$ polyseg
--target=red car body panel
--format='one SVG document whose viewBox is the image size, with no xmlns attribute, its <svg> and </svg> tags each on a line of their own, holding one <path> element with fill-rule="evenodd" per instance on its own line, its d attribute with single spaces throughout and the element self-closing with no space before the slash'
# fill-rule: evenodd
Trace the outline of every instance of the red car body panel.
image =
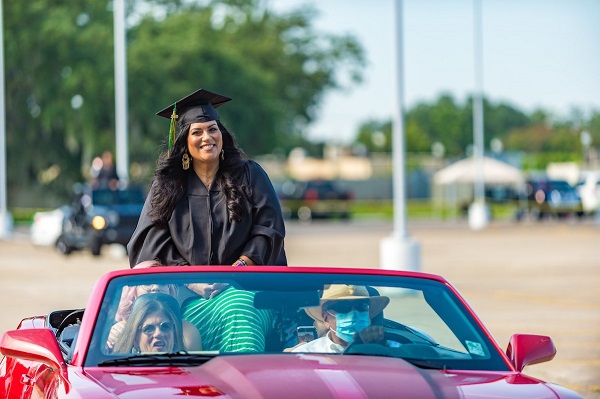
<svg viewBox="0 0 600 399">
<path fill-rule="evenodd" d="M 353 357 L 300 354 L 295 354 L 272 355 L 228 356 L 217 358 L 199 367 L 181 368 L 170 367 L 158 368 L 121 367 L 117 368 L 91 368 L 83 370 L 70 366 L 69 386 L 61 385 L 58 390 L 68 397 L 67 390 L 78 394 L 73 397 L 94 398 L 111 398 L 118 397 L 131 399 L 178 398 L 185 396 L 233 398 L 286 398 L 290 399 L 312 397 L 325 399 L 401 398 L 411 399 L 426 398 L 464 399 L 475 398 L 556 398 L 554 391 L 548 386 L 534 379 L 515 373 L 421 370 L 399 359 L 371 357 Z"/>
<path fill-rule="evenodd" d="M 450 283 L 441 277 L 424 273 L 365 269 L 250 267 L 244 268 L 244 273 L 276 271 L 283 273 L 332 273 L 407 276 L 438 281 L 450 288 L 464 304 L 503 357 L 509 372 L 422 369 L 398 358 L 367 356 L 349 356 L 314 354 L 260 354 L 219 356 L 199 366 L 189 367 L 84 367 L 85 356 L 108 283 L 115 277 L 138 273 L 165 273 L 165 267 L 151 269 L 114 271 L 102 276 L 94 286 L 85 311 L 71 361 L 69 365 L 28 360 L 26 356 L 4 358 L 0 364 L 0 397 L 15 398 L 83 398 L 90 399 L 117 398 L 138 399 L 196 397 L 242 398 L 324 398 L 360 399 L 365 398 L 444 398 L 449 399 L 492 398 L 565 398 L 581 398 L 569 390 L 528 377 L 519 373 L 529 360 L 518 356 L 518 351 L 538 348 L 541 358 L 550 359 L 553 351 L 543 337 L 537 336 L 537 340 L 525 335 L 512 337 L 508 356 L 497 345 L 491 335 L 464 299 Z M 47 329 L 46 316 L 23 319 L 18 330 Z M 202 267 L 173 267 L 170 272 L 183 273 L 196 271 L 211 272 L 232 271 L 230 266 Z M 49 359 L 56 357 L 57 349 L 45 342 Z M 24 353 L 31 349 L 24 345 L 17 348 Z M 6 333 L 2 340 L 11 339 L 11 334 Z"/>
</svg>

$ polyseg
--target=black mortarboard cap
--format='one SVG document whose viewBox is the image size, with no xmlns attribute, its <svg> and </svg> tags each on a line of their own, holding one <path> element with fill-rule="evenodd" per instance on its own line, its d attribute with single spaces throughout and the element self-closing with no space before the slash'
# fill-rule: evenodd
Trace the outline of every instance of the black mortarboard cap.
<svg viewBox="0 0 600 399">
<path fill-rule="evenodd" d="M 200 122 L 220 119 L 215 109 L 226 102 L 231 101 L 231 98 L 202 89 L 199 89 L 157 113 L 157 115 L 167 118 L 171 118 L 174 109 L 176 109 L 176 114 L 178 114 L 180 123 L 183 118 L 188 122 Z"/>
<path fill-rule="evenodd" d="M 206 122 L 220 119 L 215 109 L 226 102 L 231 101 L 231 98 L 202 89 L 199 89 L 155 114 L 171 120 L 171 124 L 168 145 L 169 153 L 175 140 L 175 122 L 182 126 L 190 123 L 201 122 Z"/>
</svg>

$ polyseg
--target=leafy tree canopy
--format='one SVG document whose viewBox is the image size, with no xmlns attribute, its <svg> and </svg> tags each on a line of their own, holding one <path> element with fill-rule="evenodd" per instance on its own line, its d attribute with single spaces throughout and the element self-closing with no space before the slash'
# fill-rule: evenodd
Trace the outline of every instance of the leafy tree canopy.
<svg viewBox="0 0 600 399">
<path fill-rule="evenodd" d="M 572 160 L 582 154 L 579 136 L 583 130 L 587 130 L 593 143 L 600 144 L 600 111 L 595 111 L 586 119 L 581 111 L 575 110 L 569 120 L 554 120 L 548 112 L 538 109 L 528 115 L 512 106 L 504 103 L 494 104 L 484 99 L 484 131 L 487 152 L 493 139 L 498 139 L 502 142 L 504 150 L 536 153 L 540 152 L 563 153 L 561 158 Z M 421 103 L 407 110 L 404 121 L 406 146 L 408 152 L 430 152 L 434 143 L 441 143 L 445 150 L 445 155 L 451 157 L 463 157 L 473 142 L 473 105 L 471 97 L 463 104 L 457 103 L 450 94 L 442 94 L 433 104 Z M 392 121 L 382 121 L 370 120 L 363 123 L 357 133 L 355 141 L 372 152 L 391 152 Z"/>
<path fill-rule="evenodd" d="M 347 88 L 360 81 L 365 64 L 363 48 L 353 36 L 319 33 L 312 23 L 316 16 L 315 9 L 305 8 L 282 14 L 273 12 L 267 0 L 127 0 L 127 44 L 129 153 L 133 180 L 147 183 L 168 131 L 168 121 L 153 114 L 196 89 L 202 87 L 231 96 L 235 100 L 220 109 L 223 121 L 250 157 L 275 152 L 284 154 L 300 144 L 315 152 L 322 147 L 321 143 L 309 143 L 302 133 L 317 116 L 322 99 L 328 91 Z M 5 76 L 6 86 L 8 203 L 23 206 L 44 206 L 64 202 L 74 183 L 84 180 L 92 159 L 107 149 L 115 149 L 114 72 L 114 41 L 112 0 L 74 0 L 66 2 L 48 0 L 4 1 Z M 545 110 L 537 110 L 528 115 L 508 104 L 495 104 L 484 101 L 486 143 L 499 138 L 507 150 L 559 154 L 566 159 L 582 155 L 579 133 L 588 130 L 594 147 L 600 143 L 600 111 L 587 115 L 575 109 L 566 120 L 557 120 Z M 433 103 L 421 103 L 407 110 L 405 122 L 406 145 L 408 152 L 430 152 L 433 143 L 442 143 L 447 157 L 462 156 L 472 141 L 472 99 L 462 103 L 444 93 Z M 365 121 L 357 133 L 357 142 L 370 151 L 391 152 L 392 121 Z"/>
<path fill-rule="evenodd" d="M 359 81 L 365 64 L 363 49 L 352 36 L 331 35 L 316 31 L 312 24 L 315 14 L 313 9 L 300 9 L 284 14 L 274 13 L 263 0 L 231 0 L 213 1 L 137 0 L 128 2 L 127 62 L 128 72 L 128 109 L 130 162 L 151 171 L 168 131 L 168 121 L 155 116 L 155 112 L 200 87 L 228 95 L 235 99 L 220 111 L 223 122 L 235 134 L 244 150 L 251 156 L 272 152 L 277 149 L 284 152 L 303 141 L 302 133 L 316 116 L 324 93 Z M 67 193 L 74 182 L 83 180 L 92 158 L 106 149 L 114 150 L 114 62 L 112 1 L 108 0 L 76 0 L 58 4 L 52 0 L 8 1 L 4 10 L 6 47 L 7 131 L 9 203 L 20 198 L 19 192 Z"/>
</svg>

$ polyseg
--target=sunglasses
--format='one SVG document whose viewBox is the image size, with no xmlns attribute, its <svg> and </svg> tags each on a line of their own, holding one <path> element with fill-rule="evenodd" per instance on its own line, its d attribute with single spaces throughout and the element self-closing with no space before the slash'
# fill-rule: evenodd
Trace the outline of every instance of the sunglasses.
<svg viewBox="0 0 600 399">
<path fill-rule="evenodd" d="M 172 322 L 166 321 L 167 322 L 163 322 L 158 325 L 150 324 L 144 325 L 146 326 L 141 327 L 141 332 L 148 336 L 150 336 L 154 334 L 157 328 L 158 328 L 164 333 L 169 333 L 173 331 L 174 329 L 174 325 Z"/>
<path fill-rule="evenodd" d="M 326 308 L 327 311 L 332 311 L 336 313 L 349 313 L 354 309 L 358 311 L 369 311 L 369 301 L 355 301 L 345 300 L 343 301 L 336 301 L 329 304 Z"/>
</svg>

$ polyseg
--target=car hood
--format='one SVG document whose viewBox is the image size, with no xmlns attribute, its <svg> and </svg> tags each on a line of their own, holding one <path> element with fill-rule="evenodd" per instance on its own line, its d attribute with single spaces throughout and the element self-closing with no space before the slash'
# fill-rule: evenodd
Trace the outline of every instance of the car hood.
<svg viewBox="0 0 600 399">
<path fill-rule="evenodd" d="M 178 398 L 185 396 L 231 398 L 320 398 L 396 398 L 425 399 L 482 398 L 557 398 L 550 389 L 537 381 L 515 373 L 447 371 L 419 369 L 400 359 L 359 356 L 335 356 L 304 354 L 283 354 L 279 355 L 227 356 L 218 357 L 198 367 L 116 367 L 86 368 L 85 374 L 93 379 L 109 393 L 109 397 L 118 397 L 131 399 Z"/>
</svg>

